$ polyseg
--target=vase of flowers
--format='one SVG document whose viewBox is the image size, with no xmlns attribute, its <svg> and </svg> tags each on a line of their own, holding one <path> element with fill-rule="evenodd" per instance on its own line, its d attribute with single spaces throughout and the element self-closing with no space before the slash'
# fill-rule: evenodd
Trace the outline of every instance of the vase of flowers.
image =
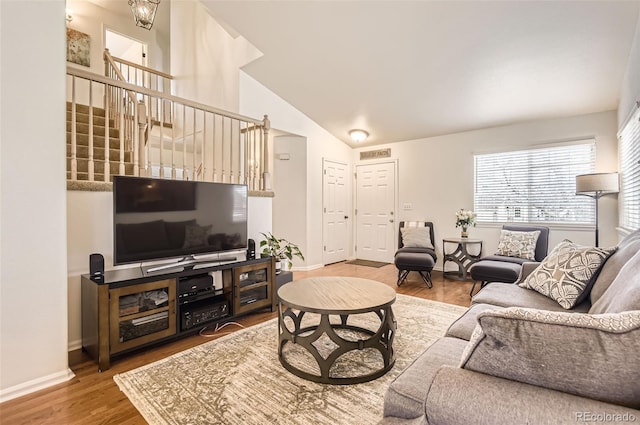
<svg viewBox="0 0 640 425">
<path fill-rule="evenodd" d="M 456 227 L 461 227 L 461 237 L 465 238 L 468 237 L 468 230 L 469 226 L 475 226 L 476 222 L 476 214 L 470 210 L 460 209 L 456 214 Z"/>
</svg>

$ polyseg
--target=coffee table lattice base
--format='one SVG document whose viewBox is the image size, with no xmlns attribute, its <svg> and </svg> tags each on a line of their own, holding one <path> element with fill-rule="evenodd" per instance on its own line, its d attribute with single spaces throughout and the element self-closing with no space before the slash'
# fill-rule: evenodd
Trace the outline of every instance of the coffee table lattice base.
<svg viewBox="0 0 640 425">
<path fill-rule="evenodd" d="M 396 329 L 396 322 L 390 305 L 378 310 L 373 310 L 380 320 L 380 326 L 376 331 L 348 324 L 349 314 L 340 314 L 340 323 L 330 323 L 330 314 L 320 314 L 320 324 L 301 328 L 301 322 L 306 312 L 292 309 L 281 302 L 278 309 L 279 337 L 278 355 L 281 363 L 288 371 L 301 378 L 320 383 L 346 385 L 367 382 L 375 379 L 383 375 L 393 367 L 395 360 L 393 349 L 393 340 Z M 372 372 L 361 376 L 345 377 L 330 377 L 330 371 L 336 360 L 346 353 L 356 350 L 361 350 L 371 348 L 378 350 L 382 356 L 381 367 Z M 300 369 L 289 363 L 283 352 L 283 347 L 288 343 L 296 344 L 303 348 L 313 356 L 319 367 L 320 375 L 316 375 Z M 326 358 L 320 353 L 314 343 L 325 335 L 337 345 Z M 335 330 L 350 330 L 365 336 L 365 339 L 359 339 L 355 341 L 348 340 L 337 334 Z M 286 316 L 293 321 L 293 329 L 288 328 L 285 321 Z"/>
</svg>

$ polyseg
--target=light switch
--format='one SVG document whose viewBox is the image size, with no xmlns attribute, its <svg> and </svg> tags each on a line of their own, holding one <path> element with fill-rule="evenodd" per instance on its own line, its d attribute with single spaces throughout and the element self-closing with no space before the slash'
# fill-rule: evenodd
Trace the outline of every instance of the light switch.
<svg viewBox="0 0 640 425">
<path fill-rule="evenodd" d="M 404 203 L 403 206 L 403 210 L 412 210 L 412 208 L 413 208 L 411 203 Z"/>
</svg>

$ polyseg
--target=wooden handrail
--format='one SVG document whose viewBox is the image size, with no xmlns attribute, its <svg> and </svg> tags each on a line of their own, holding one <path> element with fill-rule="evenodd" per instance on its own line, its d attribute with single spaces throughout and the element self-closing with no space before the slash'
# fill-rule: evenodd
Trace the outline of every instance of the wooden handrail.
<svg viewBox="0 0 640 425">
<path fill-rule="evenodd" d="M 106 84 L 106 85 L 116 87 L 146 95 L 156 97 L 175 102 L 194 108 L 199 109 L 232 119 L 253 123 L 260 127 L 264 125 L 264 121 L 220 109 L 165 93 L 128 83 L 119 81 L 86 71 L 77 68 L 67 67 L 67 74 L 94 81 Z"/>
<path fill-rule="evenodd" d="M 170 80 L 175 79 L 172 75 L 144 66 L 128 61 L 124 59 L 113 56 L 108 52 L 108 49 L 105 49 L 104 56 L 108 55 L 112 58 L 114 62 L 118 62 L 141 70 Z"/>
<path fill-rule="evenodd" d="M 120 70 L 115 63 L 111 55 L 109 54 L 108 49 L 105 49 L 104 55 L 104 59 L 107 60 L 115 72 L 118 78 L 122 81 L 127 81 L 124 77 Z M 131 101 L 135 104 L 137 104 L 137 102 L 134 91 L 128 90 L 127 91 L 128 95 Z"/>
</svg>

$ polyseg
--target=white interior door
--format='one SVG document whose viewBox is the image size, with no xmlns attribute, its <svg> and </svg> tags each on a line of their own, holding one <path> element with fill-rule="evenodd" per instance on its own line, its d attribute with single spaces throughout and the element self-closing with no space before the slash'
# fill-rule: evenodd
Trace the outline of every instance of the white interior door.
<svg viewBox="0 0 640 425">
<path fill-rule="evenodd" d="M 396 225 L 395 221 L 396 201 L 396 177 L 395 162 L 384 162 L 374 164 L 360 165 L 356 166 L 356 257 L 360 259 L 387 262 L 392 262 L 396 247 Z"/>
<path fill-rule="evenodd" d="M 323 242 L 324 246 L 323 257 L 323 264 L 329 264 L 345 260 L 347 259 L 348 237 L 348 216 L 347 171 L 347 165 L 341 163 L 325 160 L 323 162 Z"/>
</svg>

